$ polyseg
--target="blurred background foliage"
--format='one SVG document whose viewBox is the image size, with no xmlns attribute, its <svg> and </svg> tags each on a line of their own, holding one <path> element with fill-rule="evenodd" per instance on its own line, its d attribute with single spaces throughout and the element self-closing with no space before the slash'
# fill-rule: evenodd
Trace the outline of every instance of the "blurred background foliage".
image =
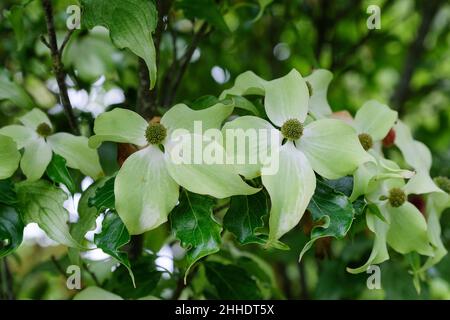
<svg viewBox="0 0 450 320">
<path fill-rule="evenodd" d="M 179 102 L 191 103 L 203 95 L 217 95 L 232 84 L 237 75 L 249 69 L 267 79 L 282 76 L 295 67 L 305 76 L 315 68 L 326 68 L 333 72 L 334 78 L 329 88 L 328 99 L 334 111 L 347 110 L 353 113 L 367 100 L 375 99 L 392 106 L 412 129 L 416 138 L 429 146 L 433 155 L 432 176 L 450 176 L 450 5 L 449 1 L 391 0 L 282 0 L 278 1 L 225 0 L 210 2 L 220 14 L 208 16 L 208 22 L 216 27 L 198 37 L 202 23 L 176 4 L 166 17 L 167 27 L 161 34 L 158 75 L 160 99 L 154 117 L 164 112 L 166 106 Z M 361 264 L 369 254 L 373 241 L 363 222 L 356 219 L 351 234 L 342 240 L 321 239 L 307 255 L 302 264 L 297 264 L 298 254 L 307 240 L 304 230 L 308 228 L 305 222 L 282 239 L 291 247 L 290 251 L 266 251 L 254 246 L 236 247 L 230 234 L 223 250 L 214 260 L 228 261 L 252 274 L 264 298 L 363 299 L 407 299 L 427 298 L 450 299 L 450 257 L 446 257 L 427 273 L 428 280 L 418 295 L 408 273 L 409 263 L 391 251 L 391 260 L 382 264 L 382 290 L 368 290 L 366 286 L 367 274 L 353 275 L 346 272 L 345 267 Z M 60 131 L 68 130 L 66 120 L 57 100 L 57 91 L 48 48 L 41 42 L 41 36 L 47 33 L 40 1 L 1 0 L 0 8 L 0 126 L 13 122 L 16 117 L 34 106 L 47 110 Z M 72 103 L 82 120 L 82 133 L 90 135 L 94 117 L 113 104 L 132 109 L 139 108 L 139 60 L 128 51 L 115 49 L 105 28 L 76 30 L 70 39 L 63 56 Z M 12 276 L 16 298 L 58 299 L 71 297 L 75 293 L 66 289 L 64 271 L 69 263 L 66 249 L 56 246 L 34 227 L 28 227 L 24 243 L 16 253 L 8 258 L 9 272 L 5 273 L 6 261 L 2 262 L 2 275 Z M 144 283 L 140 296 L 196 298 L 221 297 L 218 288 L 207 281 L 205 276 L 214 264 L 198 267 L 186 290 L 180 283 L 179 248 L 172 238 L 167 239 L 167 225 L 145 234 L 144 245 L 148 253 L 137 263 L 142 266 L 137 283 Z M 86 256 L 82 286 L 101 284 L 126 298 L 128 279 L 122 277 L 115 262 L 100 253 Z M 63 41 L 66 34 L 67 6 L 79 3 L 74 0 L 54 0 L 55 23 L 59 41 Z M 101 149 L 103 165 L 108 174 L 117 169 L 115 147 L 107 145 Z M 368 5 L 378 4 L 381 9 L 381 30 L 367 30 Z M 168 86 L 176 77 L 177 65 L 173 66 L 174 56 L 179 62 L 190 48 L 192 54 L 176 88 Z M 450 215 L 444 213 L 442 220 L 442 236 L 446 247 L 450 248 Z M 66 205 L 74 207 L 77 200 L 74 196 Z M 395 149 L 390 149 L 390 157 L 400 157 Z M 260 4 L 268 3 L 259 16 Z M 192 47 L 193 40 L 198 42 L 198 47 Z"/>
</svg>

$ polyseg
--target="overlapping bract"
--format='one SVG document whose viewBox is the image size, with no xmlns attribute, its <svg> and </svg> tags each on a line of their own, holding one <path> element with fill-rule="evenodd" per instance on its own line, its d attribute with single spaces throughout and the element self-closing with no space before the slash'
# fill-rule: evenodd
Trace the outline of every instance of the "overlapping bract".
<svg viewBox="0 0 450 320">
<path fill-rule="evenodd" d="M 161 123 L 168 131 L 167 137 L 160 146 L 149 144 L 146 139 L 146 130 L 149 125 L 147 121 L 137 114 L 129 110 L 118 108 L 100 115 L 96 120 L 94 129 L 95 135 L 90 138 L 90 146 L 97 147 L 102 141 L 125 142 L 137 145 L 141 149 L 130 156 L 124 163 L 117 175 L 115 182 L 116 209 L 131 234 L 139 234 L 157 227 L 167 221 L 168 215 L 178 202 L 180 185 L 190 191 L 195 193 L 211 195 L 217 198 L 224 198 L 239 194 L 252 194 L 259 190 L 249 186 L 241 179 L 232 165 L 208 164 L 192 164 L 186 163 L 174 164 L 169 152 L 173 146 L 174 131 L 178 129 L 184 129 L 191 133 L 195 121 L 201 121 L 204 129 L 219 128 L 221 124 L 233 111 L 233 106 L 221 104 L 221 103 L 204 110 L 195 111 L 181 104 L 175 106 L 162 117 Z"/>
<path fill-rule="evenodd" d="M 67 166 L 81 171 L 82 173 L 95 179 L 99 178 L 103 174 L 100 164 L 97 152 L 88 147 L 88 140 L 86 137 L 76 136 L 66 133 L 52 133 L 53 127 L 49 119 L 45 113 L 39 109 L 34 109 L 19 119 L 22 125 L 11 125 L 0 128 L 0 136 L 10 137 L 15 143 L 18 150 L 24 149 L 20 162 L 20 168 L 29 181 L 35 181 L 41 178 L 52 158 L 52 152 L 60 155 L 66 160 Z M 10 155 L 11 159 L 10 165 L 15 168 L 2 176 L 4 178 L 11 176 L 17 167 L 11 164 L 19 162 L 17 156 Z M 45 126 L 45 130 L 49 130 L 49 134 L 44 136 L 37 132 L 39 126 Z M 9 142 L 3 138 L 0 140 L 1 148 L 11 149 L 8 146 Z M 0 171 L 8 171 L 2 164 Z"/>
</svg>

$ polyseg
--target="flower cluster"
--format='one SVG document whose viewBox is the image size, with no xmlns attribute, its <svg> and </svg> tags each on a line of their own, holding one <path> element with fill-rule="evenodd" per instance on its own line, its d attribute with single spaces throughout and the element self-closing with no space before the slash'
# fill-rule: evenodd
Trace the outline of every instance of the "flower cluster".
<svg viewBox="0 0 450 320">
<path fill-rule="evenodd" d="M 159 121 L 148 121 L 131 110 L 118 108 L 102 113 L 95 119 L 94 134 L 89 139 L 64 133 L 56 133 L 49 119 L 42 111 L 35 109 L 20 118 L 20 123 L 0 128 L 0 180 L 12 176 L 19 167 L 28 180 L 35 181 L 42 177 L 54 153 L 64 158 L 68 166 L 96 179 L 103 175 L 96 149 L 105 141 L 132 144 L 137 151 L 128 157 L 119 170 L 114 182 L 115 208 L 130 234 L 140 234 L 156 228 L 167 221 L 169 214 L 179 203 L 180 187 L 190 192 L 222 199 L 238 195 L 252 195 L 265 188 L 270 198 L 267 246 L 279 246 L 280 238 L 299 224 L 316 190 L 317 180 L 333 180 L 349 176 L 354 180 L 350 201 L 362 200 L 366 205 L 365 216 L 367 227 L 374 233 L 374 244 L 370 257 L 362 267 L 347 269 L 352 273 L 364 272 L 369 266 L 389 259 L 388 246 L 400 254 L 415 252 L 428 257 L 425 263 L 414 271 L 416 276 L 439 261 L 447 253 L 440 238 L 439 218 L 444 209 L 450 206 L 449 180 L 443 176 L 434 180 L 430 177 L 431 155 L 427 147 L 413 138 L 409 129 L 388 106 L 373 100 L 365 103 L 353 117 L 348 113 L 333 113 L 327 100 L 327 90 L 333 74 L 320 68 L 304 79 L 297 70 L 293 70 L 283 77 L 268 81 L 249 71 L 238 76 L 233 87 L 224 91 L 216 101 L 207 107 L 194 110 L 181 103 L 169 109 Z M 252 162 L 244 161 L 234 163 L 212 161 L 176 162 L 173 154 L 180 156 L 198 152 L 194 149 L 180 149 L 182 138 L 187 138 L 211 149 L 217 158 L 258 159 Z M 383 143 L 390 147 L 396 145 L 408 167 L 402 168 L 383 154 Z M 230 131 L 243 133 L 249 144 L 241 148 L 227 148 L 233 142 L 226 133 Z M 277 171 L 263 170 L 269 158 L 275 157 L 277 161 Z M 251 132 L 270 131 L 274 139 L 259 139 Z M 425 204 L 423 210 L 414 204 L 413 196 L 420 196 Z M 264 108 L 257 109 L 247 98 L 257 99 Z M 246 115 L 231 116 L 237 108 L 245 109 Z M 198 123 L 205 132 L 195 132 Z"/>
</svg>

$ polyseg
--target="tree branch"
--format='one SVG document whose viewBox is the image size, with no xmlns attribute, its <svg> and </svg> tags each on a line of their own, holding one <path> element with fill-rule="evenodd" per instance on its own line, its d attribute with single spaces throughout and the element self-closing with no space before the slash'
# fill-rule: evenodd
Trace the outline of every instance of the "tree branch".
<svg viewBox="0 0 450 320">
<path fill-rule="evenodd" d="M 139 57 L 138 76 L 139 76 L 138 99 L 138 113 L 149 119 L 155 116 L 156 110 L 158 103 L 158 83 L 155 84 L 154 88 L 150 91 L 150 80 L 147 67 L 144 61 Z M 160 45 L 163 33 L 168 23 L 168 15 L 172 4 L 172 0 L 158 0 L 157 3 L 158 17 L 158 21 L 154 36 L 155 56 L 155 63 L 158 70 L 159 70 L 160 51 Z"/>
<path fill-rule="evenodd" d="M 150 85 L 150 79 L 148 70 L 147 66 L 145 62 L 142 58 L 139 58 L 138 63 L 138 83 L 139 83 L 137 95 L 137 112 L 147 118 L 152 118 L 154 111 L 154 105 L 152 95 L 150 89 L 149 91 Z"/>
<path fill-rule="evenodd" d="M 435 16 L 439 8 L 439 0 L 430 0 L 423 3 L 422 20 L 417 32 L 415 40 L 410 44 L 405 61 L 404 68 L 395 92 L 391 98 L 391 104 L 401 115 L 404 110 L 404 105 L 408 98 L 410 91 L 410 82 L 414 73 L 425 50 L 424 45 L 424 41 L 430 29 Z"/>
<path fill-rule="evenodd" d="M 53 71 L 55 75 L 59 90 L 60 100 L 69 123 L 69 125 L 73 133 L 79 134 L 79 130 L 77 120 L 76 120 L 68 94 L 67 86 L 65 80 L 66 75 L 64 71 L 64 67 L 61 60 L 62 52 L 58 47 L 55 28 L 53 16 L 53 8 L 51 0 L 41 0 L 44 11 L 48 34 L 49 38 L 48 45 L 50 49 L 52 60 L 53 67 Z M 64 42 L 62 48 L 64 48 L 65 44 Z M 70 37 L 71 32 L 69 32 Z M 67 43 L 68 39 L 65 42 Z"/>
<path fill-rule="evenodd" d="M 169 85 L 169 89 L 164 97 L 163 106 L 168 106 L 172 104 L 174 100 L 180 84 L 183 77 L 187 69 L 193 55 L 200 42 L 208 33 L 207 31 L 208 27 L 208 23 L 203 23 L 198 32 L 194 36 L 184 55 L 183 56 L 180 61 L 180 67 L 173 81 L 172 85 Z"/>
</svg>

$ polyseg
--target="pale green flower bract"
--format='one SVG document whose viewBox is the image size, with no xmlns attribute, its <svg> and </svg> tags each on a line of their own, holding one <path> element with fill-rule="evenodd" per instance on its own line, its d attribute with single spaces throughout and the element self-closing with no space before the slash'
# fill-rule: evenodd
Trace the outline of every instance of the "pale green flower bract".
<svg viewBox="0 0 450 320">
<path fill-rule="evenodd" d="M 24 149 L 23 155 L 20 161 L 20 167 L 29 181 L 35 181 L 41 178 L 52 158 L 52 151 L 63 157 L 67 162 L 67 166 L 79 170 L 84 174 L 92 177 L 96 179 L 103 175 L 98 156 L 96 151 L 88 147 L 88 140 L 86 137 L 76 136 L 66 133 L 52 133 L 53 129 L 51 122 L 45 113 L 38 109 L 34 109 L 18 119 L 24 125 L 12 125 L 6 126 L 0 129 L 0 134 L 12 138 L 17 145 L 18 149 Z M 44 131 L 39 134 L 39 129 Z"/>
<path fill-rule="evenodd" d="M 314 171 L 327 179 L 336 179 L 352 173 L 364 162 L 370 161 L 371 157 L 364 151 L 360 144 L 355 131 L 352 127 L 338 120 L 332 119 L 319 119 L 304 126 L 301 137 L 296 141 L 289 140 L 283 145 L 281 139 L 272 143 L 278 143 L 280 162 L 279 171 L 274 174 L 262 174 L 262 181 L 270 195 L 272 204 L 269 223 L 269 242 L 275 242 L 282 236 L 298 224 L 315 190 L 316 179 Z M 266 113 L 271 122 L 251 116 L 240 117 L 224 125 L 223 130 L 232 129 L 273 129 L 282 127 L 288 120 L 295 119 L 300 123 L 304 124 L 308 113 L 308 105 L 310 100 L 308 87 L 305 81 L 298 71 L 293 70 L 284 77 L 270 81 L 263 80 L 250 71 L 239 76 L 232 88 L 224 91 L 220 98 L 224 98 L 229 94 L 238 95 L 255 94 L 264 96 L 264 105 Z M 261 174 L 261 164 L 238 165 L 239 173 L 250 179 Z M 255 153 L 260 149 L 270 149 L 275 147 L 268 145 L 259 145 L 257 150 L 250 151 Z M 329 79 L 326 75 L 323 84 L 328 87 Z M 318 91 L 322 97 L 326 99 L 326 93 Z"/>
<path fill-rule="evenodd" d="M 102 114 L 96 119 L 94 129 L 95 135 L 90 138 L 89 145 L 96 148 L 104 141 L 135 144 L 140 150 L 128 157 L 119 171 L 115 181 L 115 199 L 118 213 L 131 234 L 139 234 L 157 227 L 167 221 L 168 214 L 177 205 L 180 185 L 190 191 L 195 193 L 211 195 L 217 198 L 224 198 L 240 194 L 253 194 L 259 190 L 246 184 L 237 173 L 233 165 L 208 164 L 173 164 L 169 153 L 172 143 L 172 133 L 178 129 L 184 129 L 191 133 L 195 121 L 201 121 L 204 130 L 215 128 L 220 128 L 221 123 L 232 113 L 234 106 L 219 103 L 207 109 L 195 111 L 182 104 L 176 105 L 162 116 L 161 123 L 167 130 L 167 136 L 161 143 L 164 151 L 157 145 L 149 144 L 146 139 L 146 131 L 149 123 L 139 115 L 129 110 L 117 108 L 113 110 Z"/>
</svg>

